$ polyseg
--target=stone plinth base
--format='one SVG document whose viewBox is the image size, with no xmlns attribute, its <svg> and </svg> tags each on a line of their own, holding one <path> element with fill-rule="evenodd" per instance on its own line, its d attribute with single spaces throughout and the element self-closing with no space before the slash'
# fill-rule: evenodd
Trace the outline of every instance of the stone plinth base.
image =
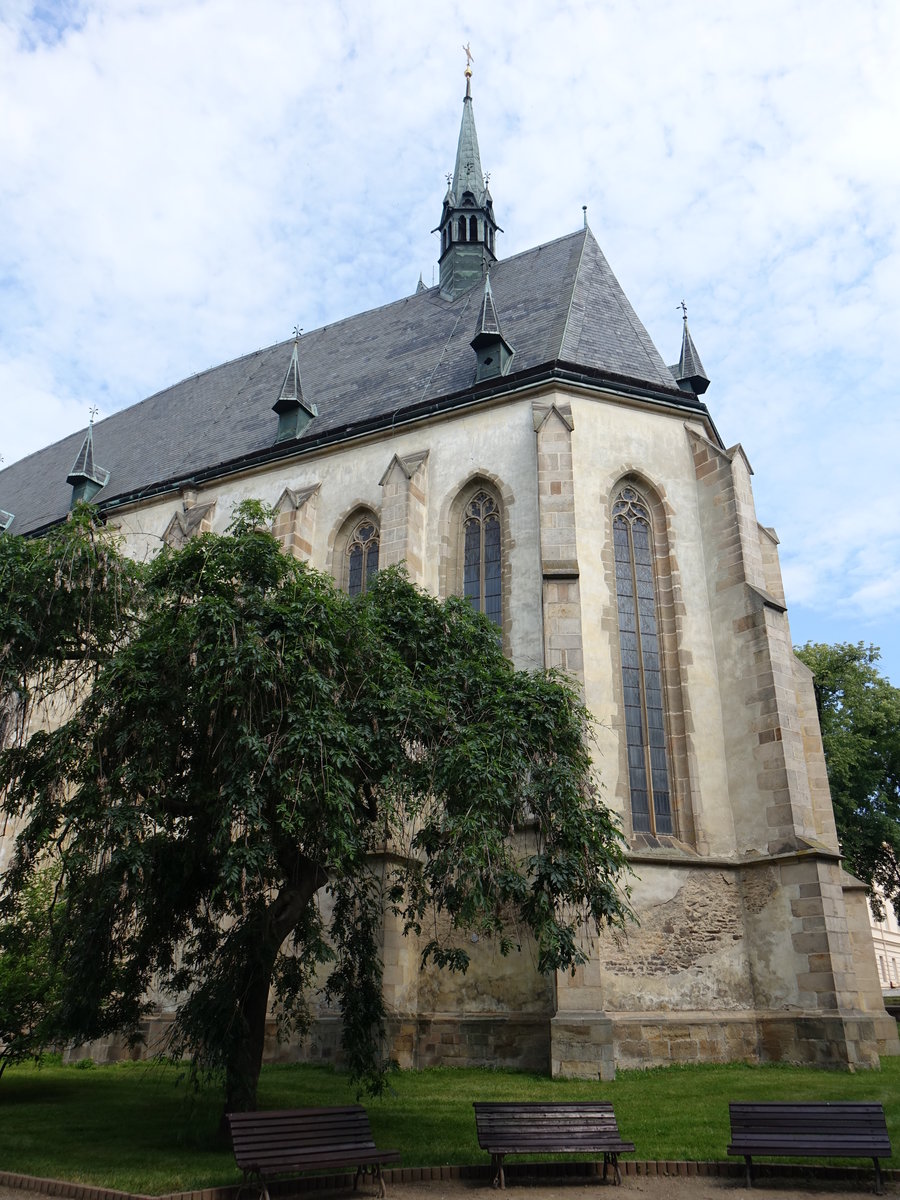
<svg viewBox="0 0 900 1200">
<path fill-rule="evenodd" d="M 615 1077 L 616 1064 L 613 1023 L 605 1013 L 579 1013 L 575 1014 L 559 1014 L 550 1022 L 551 1042 L 551 1073 L 553 1077 L 596 1078 L 611 1080 Z"/>
<path fill-rule="evenodd" d="M 897 1054 L 899 1045 L 895 1024 L 874 1014 L 832 1014 L 774 1015 L 755 1013 L 725 1013 L 715 1011 L 687 1013 L 650 1012 L 644 1013 L 607 1012 L 559 1014 L 550 1021 L 551 1047 L 551 1072 L 554 1076 L 613 1079 L 617 1068 L 642 1068 L 692 1062 L 782 1062 L 830 1068 L 878 1068 L 880 1053 Z"/>
<path fill-rule="evenodd" d="M 773 1014 L 754 1012 L 563 1012 L 552 1018 L 538 1014 L 448 1015 L 393 1017 L 388 1024 L 387 1053 L 405 1070 L 436 1066 L 487 1066 L 549 1073 L 555 1077 L 614 1079 L 616 1067 L 624 1069 L 696 1062 L 782 1062 L 822 1067 L 851 1069 L 878 1068 L 880 1056 L 900 1054 L 897 1023 L 885 1013 L 837 1013 Z M 315 1021 L 301 1042 L 278 1043 L 272 1021 L 266 1039 L 265 1061 L 343 1064 L 338 1017 L 323 1017 Z M 145 1045 L 131 1049 L 118 1037 L 71 1049 L 66 1056 L 69 1062 L 88 1056 L 99 1062 L 145 1057 L 161 1050 L 172 1017 L 162 1014 L 145 1023 Z"/>
</svg>

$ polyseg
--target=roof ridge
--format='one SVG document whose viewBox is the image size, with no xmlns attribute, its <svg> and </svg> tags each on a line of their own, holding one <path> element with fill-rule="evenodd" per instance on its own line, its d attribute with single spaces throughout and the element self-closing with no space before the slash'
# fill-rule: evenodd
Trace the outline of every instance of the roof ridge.
<svg viewBox="0 0 900 1200">
<path fill-rule="evenodd" d="M 627 320 L 636 336 L 636 340 L 649 366 L 654 366 L 654 359 L 644 339 L 648 341 L 665 368 L 664 361 L 649 332 L 641 321 L 623 288 L 622 293 L 625 302 L 623 308 Z"/>
<path fill-rule="evenodd" d="M 502 270 L 508 264 L 514 263 L 517 259 L 547 250 L 559 244 L 576 238 L 584 233 L 584 228 L 579 228 L 571 233 L 563 235 L 549 241 L 525 249 L 507 257 L 499 258 L 491 266 L 489 274 Z M 452 304 L 476 288 L 483 289 L 483 279 L 476 282 L 452 299 L 442 297 L 438 285 L 434 285 L 421 293 L 416 293 L 404 299 L 413 299 L 434 293 L 447 304 Z M 362 316 L 369 311 L 373 312 L 378 310 L 364 310 L 366 311 L 344 319 L 351 320 L 356 316 Z"/>
<path fill-rule="evenodd" d="M 561 357 L 562 349 L 565 344 L 577 286 L 587 244 L 587 236 L 591 231 L 585 226 L 582 232 L 583 238 L 578 263 L 572 276 L 572 283 L 566 315 L 557 353 L 557 358 Z"/>
<path fill-rule="evenodd" d="M 567 240 L 574 239 L 586 232 L 583 227 L 572 232 L 528 248 L 508 257 L 498 260 L 496 266 L 500 266 L 517 258 L 549 248 Z"/>
</svg>

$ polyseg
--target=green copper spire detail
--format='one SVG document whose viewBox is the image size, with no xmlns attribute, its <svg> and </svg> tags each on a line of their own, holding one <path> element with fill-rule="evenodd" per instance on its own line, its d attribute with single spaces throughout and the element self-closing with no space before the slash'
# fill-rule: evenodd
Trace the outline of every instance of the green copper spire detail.
<svg viewBox="0 0 900 1200">
<path fill-rule="evenodd" d="M 514 353 L 513 349 L 503 336 L 488 274 L 484 281 L 484 292 L 476 326 L 475 336 L 470 344 L 475 352 L 477 360 L 476 375 L 476 382 L 497 376 L 506 375 Z"/>
<path fill-rule="evenodd" d="M 93 421 L 97 411 L 92 407 L 89 425 L 84 441 L 66 480 L 73 488 L 71 507 L 81 500 L 90 501 L 105 486 L 109 479 L 109 471 L 97 466 L 94 460 L 93 439 Z"/>
<path fill-rule="evenodd" d="M 306 400 L 303 393 L 299 365 L 299 350 L 300 332 L 298 328 L 295 332 L 292 354 L 278 398 L 272 408 L 277 413 L 279 420 L 275 443 L 293 439 L 299 436 L 313 417 L 318 415 L 316 405 Z"/>
<path fill-rule="evenodd" d="M 482 280 L 496 259 L 495 238 L 497 232 L 502 232 L 494 217 L 492 198 L 482 169 L 471 92 L 471 54 L 466 46 L 467 53 L 466 88 L 454 172 L 448 178 L 439 230 L 441 235 L 440 286 L 442 293 L 450 298 L 454 298 Z"/>
<path fill-rule="evenodd" d="M 683 312 L 683 335 L 681 353 L 678 364 L 671 369 L 679 386 L 691 390 L 698 396 L 705 393 L 710 383 L 688 327 L 686 303 L 682 300 L 680 306 Z"/>
<path fill-rule="evenodd" d="M 484 203 L 485 185 L 475 124 L 470 84 L 470 77 L 467 73 L 466 89 L 455 166 L 451 188 L 453 194 L 459 203 L 468 193 L 479 206 Z"/>
</svg>

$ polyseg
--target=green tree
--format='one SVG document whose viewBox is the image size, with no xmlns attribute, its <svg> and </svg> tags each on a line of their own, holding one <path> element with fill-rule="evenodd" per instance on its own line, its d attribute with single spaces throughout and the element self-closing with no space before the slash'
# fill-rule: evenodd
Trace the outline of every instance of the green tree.
<svg viewBox="0 0 900 1200">
<path fill-rule="evenodd" d="M 313 984 L 321 980 L 342 1011 L 344 1048 L 355 1076 L 377 1089 L 384 1066 L 384 1022 L 378 940 L 382 906 L 390 905 L 436 965 L 465 970 L 467 932 L 492 937 L 504 954 L 533 934 L 541 971 L 568 968 L 583 960 L 582 931 L 623 921 L 629 909 L 619 881 L 625 862 L 620 830 L 590 781 L 589 714 L 563 678 L 515 670 L 502 654 L 494 628 L 458 597 L 441 602 L 412 586 L 400 570 L 382 571 L 364 596 L 350 601 L 329 579 L 284 554 L 262 524 L 272 516 L 253 501 L 240 507 L 227 535 L 203 535 L 137 570 L 82 513 L 44 544 L 24 551 L 1 538 L 0 690 L 20 696 L 27 731 L 0 756 L 4 808 L 18 827 L 15 853 L 3 881 L 2 902 L 12 906 L 48 859 L 59 865 L 61 890 L 53 915 L 55 961 L 63 972 L 60 1025 L 73 1039 L 89 1039 L 116 1030 L 138 1038 L 151 982 L 179 997 L 169 1051 L 191 1055 L 195 1070 L 222 1074 L 229 1108 L 254 1107 L 270 991 L 283 1034 L 304 1028 Z M 36 721 L 38 701 L 79 671 L 79 702 L 57 723 Z M 59 613 L 54 561 L 69 563 L 64 613 Z M 37 588 L 25 629 L 16 615 L 22 587 Z"/>
<path fill-rule="evenodd" d="M 813 673 L 827 767 L 840 844 L 847 869 L 867 884 L 876 915 L 884 912 L 879 892 L 900 912 L 900 690 L 877 670 L 880 653 L 876 647 L 859 643 L 828 644 L 808 643 L 796 651 Z"/>
<path fill-rule="evenodd" d="M 29 1058 L 39 1059 L 43 1050 L 54 1041 L 54 1023 L 62 979 L 51 955 L 51 912 L 55 886 L 54 874 L 46 871 L 34 878 L 24 891 L 16 916 L 0 919 L 0 1077 L 8 1065 Z"/>
</svg>

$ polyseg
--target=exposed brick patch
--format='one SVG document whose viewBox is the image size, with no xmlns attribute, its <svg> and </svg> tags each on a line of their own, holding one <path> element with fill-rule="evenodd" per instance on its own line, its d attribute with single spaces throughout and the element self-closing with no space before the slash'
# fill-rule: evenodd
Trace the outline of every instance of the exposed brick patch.
<svg viewBox="0 0 900 1200">
<path fill-rule="evenodd" d="M 720 872 L 695 871 L 688 874 L 684 884 L 670 900 L 639 912 L 640 925 L 629 927 L 628 938 L 617 942 L 613 937 L 603 938 L 602 957 L 606 967 L 613 974 L 638 978 L 669 975 L 675 972 L 689 970 L 701 960 L 732 944 L 741 934 L 741 888 L 731 885 Z"/>
</svg>

